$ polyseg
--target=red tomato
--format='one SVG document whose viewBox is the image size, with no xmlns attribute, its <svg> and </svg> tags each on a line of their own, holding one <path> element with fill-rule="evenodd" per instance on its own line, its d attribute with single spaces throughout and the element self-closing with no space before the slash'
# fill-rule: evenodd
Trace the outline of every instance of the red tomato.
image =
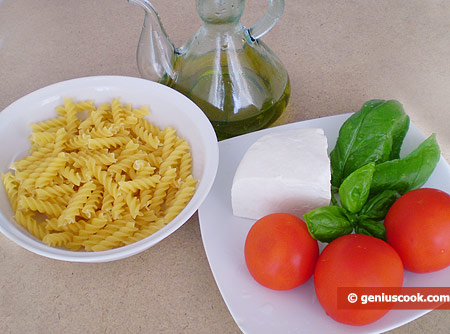
<svg viewBox="0 0 450 334">
<path fill-rule="evenodd" d="M 403 283 L 403 267 L 400 257 L 390 245 L 380 239 L 365 235 L 357 234 L 350 234 L 338 238 L 327 245 L 320 255 L 315 268 L 314 277 L 315 290 L 319 302 L 330 317 L 339 322 L 356 326 L 370 324 L 383 316 L 390 310 L 386 309 L 352 309 L 338 308 L 337 287 L 401 287 Z"/>
<path fill-rule="evenodd" d="M 408 192 L 397 200 L 390 209 L 385 219 L 386 234 L 388 243 L 398 252 L 403 262 L 405 269 L 413 272 L 420 273 L 431 272 L 445 268 L 450 265 L 450 195 L 440 190 L 428 188 L 422 188 Z"/>
<path fill-rule="evenodd" d="M 245 244 L 245 259 L 249 271 L 256 281 L 266 287 L 276 290 L 286 290 L 294 288 L 306 282 L 312 275 L 319 252 L 317 241 L 310 236 L 305 222 L 299 218 L 291 214 L 283 213 L 274 213 L 266 216 L 257 221 L 250 230 L 247 236 Z"/>
</svg>

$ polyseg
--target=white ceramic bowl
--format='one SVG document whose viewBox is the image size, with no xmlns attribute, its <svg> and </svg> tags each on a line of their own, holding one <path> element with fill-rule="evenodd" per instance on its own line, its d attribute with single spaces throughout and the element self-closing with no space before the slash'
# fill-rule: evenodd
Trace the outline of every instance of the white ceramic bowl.
<svg viewBox="0 0 450 334">
<path fill-rule="evenodd" d="M 77 262 L 105 262 L 125 258 L 141 252 L 151 247 L 178 229 L 196 212 L 208 193 L 213 183 L 218 168 L 218 144 L 215 133 L 209 121 L 202 111 L 190 100 L 180 93 L 166 86 L 139 78 L 116 76 L 96 76 L 69 80 L 48 86 L 31 93 L 16 101 L 0 112 L 0 172 L 7 172 L 12 161 L 25 156 L 30 145 L 28 137 L 32 133 L 29 124 L 56 117 L 55 107 L 63 104 L 64 97 L 71 97 L 75 100 L 93 100 L 96 105 L 106 102 L 110 103 L 112 98 L 119 97 L 121 102 L 135 106 L 149 106 L 151 113 L 147 119 L 160 127 L 172 126 L 177 130 L 177 134 L 187 140 L 192 148 L 193 166 L 193 176 L 199 181 L 194 196 L 182 212 L 166 226 L 152 235 L 138 242 L 111 250 L 96 252 L 72 251 L 48 246 L 30 234 L 13 219 L 13 213 L 2 182 L 0 186 L 0 231 L 11 240 L 31 252 L 54 259 Z"/>
</svg>

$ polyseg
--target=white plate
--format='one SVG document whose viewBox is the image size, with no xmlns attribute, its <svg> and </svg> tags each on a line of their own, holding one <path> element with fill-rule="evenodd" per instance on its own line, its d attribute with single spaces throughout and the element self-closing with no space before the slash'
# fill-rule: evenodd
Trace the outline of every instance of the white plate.
<svg viewBox="0 0 450 334">
<path fill-rule="evenodd" d="M 321 307 L 315 295 L 312 279 L 296 289 L 285 291 L 273 291 L 258 284 L 250 275 L 245 265 L 244 252 L 245 237 L 255 220 L 233 217 L 231 203 L 231 185 L 237 167 L 244 154 L 251 144 L 264 134 L 283 129 L 315 127 L 323 128 L 328 139 L 329 151 L 334 147 L 340 126 L 351 114 L 346 114 L 284 125 L 279 127 L 271 128 L 219 142 L 219 167 L 215 182 L 209 194 L 199 210 L 201 233 L 208 260 L 216 281 L 224 300 L 237 324 L 244 333 L 336 333 L 378 333 L 393 329 L 424 315 L 431 310 L 391 310 L 386 316 L 371 324 L 359 328 L 339 323 L 327 316 Z M 415 274 L 405 271 L 404 286 L 449 286 L 450 278 L 450 267 L 440 271 L 427 274 Z M 450 193 L 450 167 L 442 157 L 434 172 L 425 186 L 437 188 Z M 412 123 L 404 142 L 402 155 L 414 149 L 425 137 Z"/>
</svg>

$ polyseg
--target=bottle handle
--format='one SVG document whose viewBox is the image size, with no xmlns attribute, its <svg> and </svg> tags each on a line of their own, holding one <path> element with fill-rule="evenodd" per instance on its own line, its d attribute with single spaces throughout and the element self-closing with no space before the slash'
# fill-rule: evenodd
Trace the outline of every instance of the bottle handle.
<svg viewBox="0 0 450 334">
<path fill-rule="evenodd" d="M 278 21 L 282 14 L 284 10 L 284 6 L 285 2 L 284 0 L 269 0 L 269 6 L 264 16 L 255 24 L 247 30 L 247 38 L 252 42 L 260 38 L 273 28 L 273 27 Z"/>
</svg>

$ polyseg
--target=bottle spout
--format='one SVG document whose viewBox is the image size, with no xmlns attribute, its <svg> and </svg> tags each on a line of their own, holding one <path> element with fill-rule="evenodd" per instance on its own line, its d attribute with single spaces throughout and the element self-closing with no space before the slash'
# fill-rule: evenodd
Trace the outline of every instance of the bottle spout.
<svg viewBox="0 0 450 334">
<path fill-rule="evenodd" d="M 137 65 L 141 76 L 146 79 L 163 83 L 165 84 L 174 78 L 174 66 L 176 59 L 176 52 L 173 44 L 165 31 L 158 14 L 151 3 L 147 0 L 128 0 L 129 3 L 137 5 L 144 9 L 145 13 L 144 21 L 137 48 Z"/>
</svg>

